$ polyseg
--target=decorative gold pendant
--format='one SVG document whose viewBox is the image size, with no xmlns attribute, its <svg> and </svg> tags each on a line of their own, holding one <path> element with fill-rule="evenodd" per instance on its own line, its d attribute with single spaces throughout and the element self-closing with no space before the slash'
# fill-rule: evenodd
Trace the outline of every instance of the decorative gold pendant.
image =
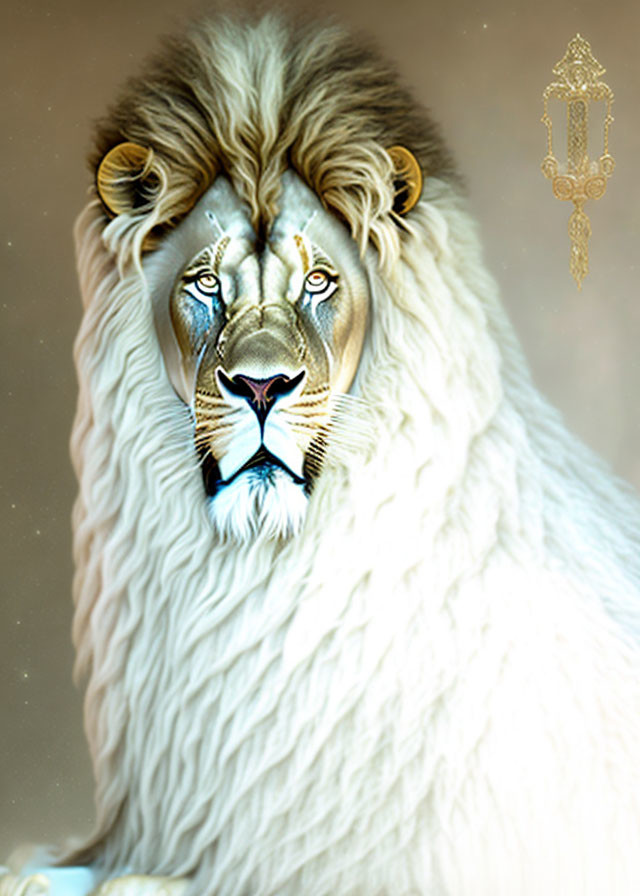
<svg viewBox="0 0 640 896">
<path fill-rule="evenodd" d="M 583 209 L 586 200 L 600 198 L 605 192 L 607 179 L 613 172 L 615 163 L 608 149 L 609 128 L 614 119 L 610 111 L 614 96 L 609 86 L 599 79 L 606 71 L 592 55 L 590 44 L 578 34 L 569 43 L 564 57 L 553 67 L 553 73 L 558 79 L 547 86 L 544 92 L 544 113 L 541 120 L 547 126 L 548 140 L 547 153 L 541 167 L 545 176 L 552 181 L 553 194 L 559 199 L 573 201 L 575 209 L 569 220 L 569 234 L 571 242 L 570 270 L 579 288 L 588 271 L 588 240 L 591 234 L 590 221 Z M 559 162 L 553 154 L 552 135 L 552 121 L 548 112 L 549 97 L 567 101 L 567 162 Z M 589 101 L 606 100 L 606 115 L 604 121 L 604 151 L 597 161 L 590 161 L 588 154 L 588 127 Z"/>
</svg>

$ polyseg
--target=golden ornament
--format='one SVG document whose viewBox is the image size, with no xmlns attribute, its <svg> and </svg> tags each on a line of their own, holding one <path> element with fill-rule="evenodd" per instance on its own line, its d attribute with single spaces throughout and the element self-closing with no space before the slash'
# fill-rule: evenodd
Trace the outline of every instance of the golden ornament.
<svg viewBox="0 0 640 896">
<path fill-rule="evenodd" d="M 573 202 L 575 208 L 569 220 L 569 234 L 571 242 L 570 270 L 579 288 L 588 271 L 588 240 L 591 234 L 590 222 L 583 208 L 588 199 L 599 199 L 605 192 L 607 179 L 613 172 L 615 164 L 608 147 L 609 127 L 613 120 L 611 108 L 614 96 L 610 87 L 600 79 L 605 70 L 592 55 L 590 44 L 578 34 L 569 43 L 564 56 L 552 70 L 557 79 L 547 86 L 544 92 L 544 113 L 541 120 L 547 127 L 548 142 L 547 153 L 541 165 L 543 173 L 551 181 L 555 198 Z M 551 97 L 567 102 L 567 162 L 559 162 L 553 153 L 552 132 L 552 121 L 548 111 L 548 102 Z M 603 152 L 597 160 L 590 160 L 588 153 L 589 102 L 606 100 L 606 113 L 604 121 L 604 141 Z"/>
</svg>

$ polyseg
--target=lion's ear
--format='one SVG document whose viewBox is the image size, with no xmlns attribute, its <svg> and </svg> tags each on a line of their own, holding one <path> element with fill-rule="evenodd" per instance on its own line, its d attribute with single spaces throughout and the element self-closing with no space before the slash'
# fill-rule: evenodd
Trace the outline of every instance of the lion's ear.
<svg viewBox="0 0 640 896">
<path fill-rule="evenodd" d="M 386 149 L 394 167 L 394 196 L 393 211 L 399 215 L 405 215 L 415 206 L 419 199 L 422 191 L 423 179 L 421 168 L 415 156 L 406 148 L 400 145 L 396 145 Z"/>
<path fill-rule="evenodd" d="M 158 175 L 153 168 L 153 150 L 132 142 L 124 142 L 115 146 L 104 156 L 97 170 L 96 183 L 99 196 L 106 207 L 112 214 L 117 215 L 140 209 L 149 203 L 157 189 L 159 181 Z"/>
</svg>

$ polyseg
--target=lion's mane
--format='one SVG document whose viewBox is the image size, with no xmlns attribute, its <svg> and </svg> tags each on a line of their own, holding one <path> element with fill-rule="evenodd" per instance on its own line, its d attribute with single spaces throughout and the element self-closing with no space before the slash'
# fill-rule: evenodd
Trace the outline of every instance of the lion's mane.
<svg viewBox="0 0 640 896">
<path fill-rule="evenodd" d="M 153 147 L 157 180 L 140 211 L 110 221 L 94 196 L 77 226 L 78 259 L 85 313 L 76 347 L 80 394 L 71 450 L 81 488 L 74 513 L 77 675 L 86 681 L 86 726 L 96 779 L 97 829 L 81 855 L 104 870 L 193 875 L 193 896 L 372 894 L 592 894 L 640 892 L 640 700 L 637 650 L 640 631 L 640 510 L 637 500 L 574 438 L 535 390 L 482 258 L 475 230 L 443 142 L 385 63 L 335 29 L 294 32 L 270 18 L 253 27 L 206 22 L 168 44 L 143 77 L 131 83 L 99 133 L 95 160 L 122 139 Z M 141 267 L 141 246 L 176 221 L 222 170 L 250 205 L 257 227 L 267 225 L 277 210 L 279 176 L 290 165 L 349 227 L 362 249 L 372 293 L 371 323 L 354 388 L 369 403 L 375 448 L 329 466 L 317 480 L 302 533 L 290 542 L 261 540 L 239 545 L 218 540 L 208 517 L 187 414 L 165 374 Z M 386 146 L 409 145 L 427 174 L 421 202 L 402 223 L 391 212 L 390 166 Z"/>
</svg>

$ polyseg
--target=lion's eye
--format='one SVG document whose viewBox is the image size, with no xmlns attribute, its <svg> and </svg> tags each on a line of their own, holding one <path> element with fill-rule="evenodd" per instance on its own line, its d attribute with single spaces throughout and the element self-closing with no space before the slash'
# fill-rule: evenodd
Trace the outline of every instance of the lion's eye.
<svg viewBox="0 0 640 896">
<path fill-rule="evenodd" d="M 210 317 L 213 317 L 214 307 L 215 303 L 220 300 L 221 285 L 218 277 L 209 270 L 201 270 L 184 276 L 185 289 L 188 293 L 191 296 L 206 307 L 209 313 Z"/>
<path fill-rule="evenodd" d="M 220 285 L 218 278 L 212 272 L 202 272 L 197 275 L 193 282 L 197 289 L 199 291 L 209 296 L 218 293 Z"/>
<path fill-rule="evenodd" d="M 310 298 L 316 303 L 329 298 L 337 288 L 338 283 L 338 279 L 337 275 L 329 273 L 326 269 L 318 268 L 309 272 L 305 277 L 304 286 L 305 291 Z"/>
</svg>

